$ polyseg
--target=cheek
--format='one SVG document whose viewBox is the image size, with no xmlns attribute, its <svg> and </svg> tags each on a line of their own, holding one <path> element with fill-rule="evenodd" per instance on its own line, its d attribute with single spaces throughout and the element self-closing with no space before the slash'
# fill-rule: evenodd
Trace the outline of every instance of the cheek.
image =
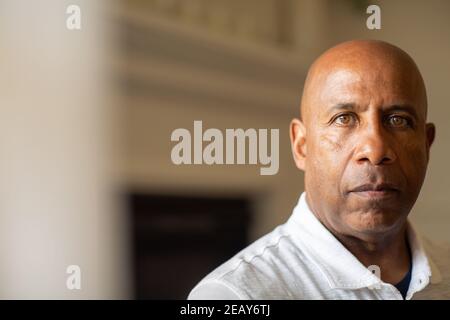
<svg viewBox="0 0 450 320">
<path fill-rule="evenodd" d="M 406 176 L 409 181 L 409 186 L 421 186 L 425 176 L 427 165 L 427 156 L 426 152 L 425 143 L 420 140 L 410 139 L 399 146 L 401 151 L 398 156 L 399 156 L 404 172 Z"/>
<path fill-rule="evenodd" d="M 317 137 L 317 145 L 319 146 L 319 150 L 323 150 L 326 154 L 331 155 L 335 155 L 340 153 L 343 149 L 343 140 L 341 136 L 341 135 L 336 132 L 330 131 L 332 132 L 327 132 L 326 134 L 322 134 Z"/>
<path fill-rule="evenodd" d="M 341 135 L 334 132 L 328 132 L 325 134 L 319 134 L 313 137 L 314 141 L 312 141 L 310 148 L 308 145 L 308 163 L 309 169 L 315 177 L 315 179 L 320 180 L 320 187 L 329 187 L 334 186 L 339 183 L 340 178 L 345 167 L 346 151 Z"/>
</svg>

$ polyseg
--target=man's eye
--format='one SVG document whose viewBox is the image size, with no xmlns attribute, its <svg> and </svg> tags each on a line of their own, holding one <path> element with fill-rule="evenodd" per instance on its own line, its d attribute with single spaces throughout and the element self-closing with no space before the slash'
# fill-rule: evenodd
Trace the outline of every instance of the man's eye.
<svg viewBox="0 0 450 320">
<path fill-rule="evenodd" d="M 354 116 L 353 116 L 349 114 L 342 114 L 335 118 L 334 122 L 339 125 L 345 126 L 352 125 L 354 122 L 355 121 Z"/>
<path fill-rule="evenodd" d="M 388 118 L 388 124 L 394 127 L 408 127 L 410 124 L 408 120 L 408 119 L 405 118 L 400 116 L 392 116 Z"/>
</svg>

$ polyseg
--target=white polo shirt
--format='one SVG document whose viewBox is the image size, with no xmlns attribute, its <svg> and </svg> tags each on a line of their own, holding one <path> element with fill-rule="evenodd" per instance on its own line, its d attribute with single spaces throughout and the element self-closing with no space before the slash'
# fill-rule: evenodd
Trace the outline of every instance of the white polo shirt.
<svg viewBox="0 0 450 320">
<path fill-rule="evenodd" d="M 217 268 L 198 283 L 191 291 L 188 298 L 192 300 L 205 299 L 358 299 L 403 299 L 399 291 L 392 285 L 384 282 L 361 263 L 326 229 L 310 210 L 306 202 L 305 192 L 302 194 L 288 221 L 253 243 Z M 410 286 L 405 299 L 450 299 L 450 249 L 446 247 L 439 247 L 420 237 L 409 221 L 407 230 L 412 256 L 412 272 Z"/>
</svg>

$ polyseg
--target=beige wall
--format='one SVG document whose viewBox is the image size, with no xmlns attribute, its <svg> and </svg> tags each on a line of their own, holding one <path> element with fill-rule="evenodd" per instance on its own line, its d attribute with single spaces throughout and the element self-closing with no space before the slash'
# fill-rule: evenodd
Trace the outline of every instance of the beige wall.
<svg viewBox="0 0 450 320">
<path fill-rule="evenodd" d="M 445 1 L 380 1 L 382 13 L 382 30 L 370 31 L 366 28 L 367 14 L 363 11 L 356 11 L 349 1 L 314 0 L 290 1 L 292 8 L 290 36 L 293 42 L 291 51 L 275 50 L 268 58 L 265 52 L 273 50 L 255 45 L 243 45 L 238 41 L 220 41 L 219 37 L 205 38 L 208 44 L 237 53 L 241 60 L 248 54 L 259 62 L 250 68 L 265 69 L 269 65 L 278 70 L 285 70 L 287 66 L 279 61 L 289 61 L 287 68 L 297 69 L 298 73 L 278 77 L 265 75 L 250 80 L 242 78 L 239 70 L 224 64 L 225 74 L 208 69 L 207 63 L 185 65 L 182 60 L 183 53 L 180 47 L 180 60 L 147 56 L 141 62 L 143 66 L 149 61 L 156 66 L 154 71 L 165 64 L 177 80 L 165 79 L 168 91 L 175 95 L 180 90 L 173 84 L 179 81 L 196 94 L 169 98 L 160 94 L 156 87 L 148 87 L 146 96 L 139 93 L 128 97 L 126 122 L 129 133 L 124 172 L 129 185 L 148 190 L 166 190 L 170 192 L 193 192 L 248 193 L 258 199 L 255 223 L 252 232 L 253 239 L 270 230 L 289 216 L 299 193 L 303 188 L 303 175 L 294 167 L 289 147 L 288 130 L 289 120 L 296 115 L 306 68 L 315 57 L 330 46 L 342 41 L 357 38 L 370 38 L 387 40 L 403 48 L 413 56 L 423 73 L 428 89 L 430 110 L 428 118 L 436 123 L 438 130 L 436 143 L 433 147 L 429 172 L 421 195 L 414 210 L 414 218 L 431 237 L 442 240 L 450 240 L 448 229 L 450 222 L 446 209 L 450 204 L 446 195 L 450 189 L 446 177 L 449 173 L 445 166 L 450 156 L 446 142 L 450 132 L 446 125 L 450 115 L 446 107 L 448 95 L 446 88 L 450 67 L 450 63 L 446 58 L 450 56 L 450 22 L 448 15 L 450 3 Z M 170 133 L 176 128 L 183 127 L 192 128 L 193 120 L 203 120 L 204 127 L 227 128 L 280 128 L 280 170 L 278 175 L 266 177 L 258 175 L 258 168 L 253 166 L 174 166 L 170 160 L 170 150 L 174 144 L 170 142 Z M 191 84 L 188 75 L 192 76 L 192 82 L 200 78 L 213 86 L 207 90 L 210 99 L 205 99 L 205 92 Z M 170 31 L 184 39 L 188 38 L 194 43 L 202 39 L 203 33 L 180 33 L 176 28 Z M 224 86 L 230 90 L 227 94 L 239 96 L 238 101 L 224 102 L 217 93 Z M 241 88 L 254 88 L 240 91 L 229 84 L 238 81 Z M 273 101 L 270 107 L 258 106 L 258 101 Z M 255 10 L 255 14 L 267 15 L 271 12 Z M 154 29 L 155 25 L 146 21 L 146 28 Z M 249 105 L 245 102 L 247 98 L 253 101 Z M 156 28 L 162 27 L 158 22 Z"/>
<path fill-rule="evenodd" d="M 77 1 L 85 18 L 81 31 L 68 31 L 65 24 L 66 8 L 72 1 L 51 0 L 35 2 L 14 0 L 0 2 L 0 111 L 0 254 L 2 258 L 0 265 L 0 299 L 72 299 L 125 298 L 130 296 L 126 222 L 117 205 L 116 182 L 112 173 L 115 166 L 115 132 L 112 120 L 116 115 L 105 85 L 109 75 L 102 63 L 107 51 L 107 32 L 99 10 L 104 2 Z M 69 290 L 65 283 L 70 275 L 65 272 L 70 265 L 80 266 L 81 290 Z"/>
<path fill-rule="evenodd" d="M 124 122 L 127 135 L 123 157 L 125 184 L 134 189 L 157 192 L 247 195 L 255 200 L 256 214 L 251 232 L 252 239 L 260 236 L 288 217 L 295 203 L 298 193 L 302 188 L 302 174 L 294 168 L 291 158 L 288 133 L 289 121 L 298 113 L 299 85 L 304 75 L 303 64 L 292 56 L 280 53 L 275 47 L 268 48 L 243 41 L 231 41 L 226 37 L 220 37 L 195 29 L 178 28 L 157 19 L 150 19 L 145 15 L 132 15 L 126 18 L 135 22 L 134 33 L 143 35 L 137 40 L 140 50 L 132 46 L 127 51 L 125 65 L 118 61 L 119 73 L 134 80 L 136 88 L 124 91 Z M 193 132 L 193 120 L 202 120 L 204 129 L 211 128 L 225 129 L 230 128 L 280 129 L 280 161 L 278 174 L 273 176 L 260 176 L 259 165 L 174 165 L 170 159 L 171 150 L 175 143 L 170 140 L 172 131 L 178 128 L 186 128 Z M 168 45 L 158 39 L 174 38 Z M 156 47 L 169 53 L 156 54 Z M 185 62 L 189 56 L 195 57 Z"/>
</svg>

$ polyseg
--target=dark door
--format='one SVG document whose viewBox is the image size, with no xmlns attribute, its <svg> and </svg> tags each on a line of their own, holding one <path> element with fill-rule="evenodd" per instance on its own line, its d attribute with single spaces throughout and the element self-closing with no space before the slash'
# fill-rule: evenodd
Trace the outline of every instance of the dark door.
<svg viewBox="0 0 450 320">
<path fill-rule="evenodd" d="M 138 193 L 132 193 L 130 197 L 130 208 L 133 221 L 132 225 L 134 260 L 134 270 L 135 294 L 137 299 L 185 299 L 194 285 L 215 268 L 230 258 L 248 244 L 247 234 L 250 221 L 250 207 L 248 198 L 210 197 L 194 197 L 170 195 L 157 195 Z"/>
</svg>

